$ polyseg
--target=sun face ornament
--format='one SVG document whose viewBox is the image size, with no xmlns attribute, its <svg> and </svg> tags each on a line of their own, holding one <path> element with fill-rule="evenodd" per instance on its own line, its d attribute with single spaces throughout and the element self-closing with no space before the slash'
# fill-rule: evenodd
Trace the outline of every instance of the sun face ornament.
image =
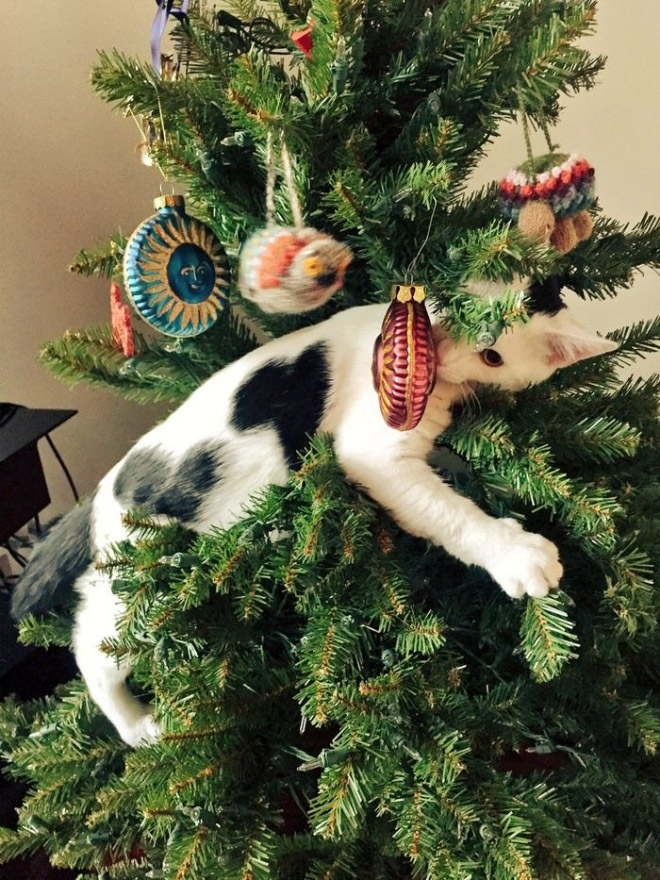
<svg viewBox="0 0 660 880">
<path fill-rule="evenodd" d="M 191 337 L 201 334 L 212 326 L 227 303 L 230 275 L 226 252 L 209 227 L 186 213 L 184 197 L 176 195 L 165 195 L 155 200 L 156 213 L 141 224 L 135 231 L 127 243 L 124 259 L 124 280 L 127 291 L 136 310 L 145 321 L 163 334 L 178 337 Z"/>
</svg>

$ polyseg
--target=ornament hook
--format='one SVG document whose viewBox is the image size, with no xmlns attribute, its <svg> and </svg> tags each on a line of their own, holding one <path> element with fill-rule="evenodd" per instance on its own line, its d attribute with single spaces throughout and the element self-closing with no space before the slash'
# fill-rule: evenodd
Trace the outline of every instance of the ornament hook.
<svg viewBox="0 0 660 880">
<path fill-rule="evenodd" d="M 175 193 L 174 187 L 172 183 L 166 180 L 162 180 L 160 184 L 159 189 L 161 197 L 173 196 Z"/>
</svg>

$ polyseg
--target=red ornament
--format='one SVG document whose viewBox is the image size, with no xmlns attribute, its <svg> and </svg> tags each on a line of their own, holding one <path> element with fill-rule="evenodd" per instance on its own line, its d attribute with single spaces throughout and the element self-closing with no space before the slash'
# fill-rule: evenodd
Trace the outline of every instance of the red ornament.
<svg viewBox="0 0 660 880">
<path fill-rule="evenodd" d="M 398 430 L 411 430 L 420 422 L 436 380 L 437 356 L 430 320 L 424 302 L 426 295 L 424 286 L 396 284 L 393 288 L 393 299 L 385 316 L 380 335 L 375 342 L 372 366 L 372 374 L 374 387 L 378 394 L 381 412 L 388 425 Z"/>
<path fill-rule="evenodd" d="M 291 34 L 291 40 L 304 54 L 308 58 L 310 58 L 313 47 L 313 38 L 312 33 L 313 27 L 313 23 L 309 23 L 307 27 Z"/>
<path fill-rule="evenodd" d="M 119 852 L 112 850 L 108 850 L 103 857 L 103 862 L 105 866 L 109 867 L 130 862 L 141 862 L 146 856 L 146 851 L 141 847 L 139 842 L 134 842 L 129 851 Z"/>
<path fill-rule="evenodd" d="M 121 286 L 115 282 L 112 282 L 110 288 L 110 299 L 111 309 L 112 331 L 113 340 L 117 348 L 121 350 L 126 357 L 133 357 L 135 353 L 133 334 L 129 307 L 121 300 Z"/>
</svg>

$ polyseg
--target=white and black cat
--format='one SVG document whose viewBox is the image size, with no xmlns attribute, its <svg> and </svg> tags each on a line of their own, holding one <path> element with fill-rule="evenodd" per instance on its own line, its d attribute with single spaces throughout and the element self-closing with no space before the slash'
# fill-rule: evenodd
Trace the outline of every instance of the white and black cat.
<svg viewBox="0 0 660 880">
<path fill-rule="evenodd" d="M 100 642 L 116 635 L 115 622 L 121 609 L 108 577 L 93 566 L 106 547 L 127 537 L 121 514 L 135 508 L 178 520 L 197 531 L 230 526 L 238 520 L 250 498 L 270 484 L 285 484 L 310 436 L 319 431 L 332 433 L 336 456 L 347 476 L 387 509 L 405 530 L 439 545 L 466 564 L 482 566 L 510 597 L 543 596 L 558 584 L 563 573 L 556 546 L 542 536 L 524 531 L 516 520 L 492 518 L 448 486 L 427 462 L 435 439 L 451 424 L 450 407 L 476 384 L 491 384 L 515 391 L 548 378 L 557 368 L 613 350 L 616 344 L 576 325 L 556 296 L 543 304 L 540 284 L 532 290 L 531 320 L 501 335 L 491 349 L 480 352 L 449 337 L 438 324 L 434 329 L 439 356 L 438 379 L 422 420 L 414 430 L 402 433 L 387 426 L 381 415 L 371 373 L 372 352 L 387 306 L 382 304 L 352 308 L 318 324 L 270 342 L 213 375 L 162 423 L 146 434 L 104 478 L 91 498 L 64 517 L 35 551 L 13 595 L 12 614 L 17 619 L 30 612 L 44 612 L 73 587 L 79 596 L 73 640 L 76 659 L 91 695 L 128 744 L 152 740 L 160 733 L 148 707 L 133 696 L 124 681 L 131 670 L 100 651 Z M 494 286 L 482 285 L 472 292 L 496 296 Z"/>
</svg>

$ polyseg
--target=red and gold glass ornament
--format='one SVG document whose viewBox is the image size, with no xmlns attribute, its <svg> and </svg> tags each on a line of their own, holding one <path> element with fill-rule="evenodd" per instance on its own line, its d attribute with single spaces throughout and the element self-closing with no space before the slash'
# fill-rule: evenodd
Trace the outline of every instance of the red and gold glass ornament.
<svg viewBox="0 0 660 880">
<path fill-rule="evenodd" d="M 431 324 L 425 305 L 426 291 L 423 285 L 394 284 L 392 290 L 392 300 L 385 316 L 380 334 L 375 343 L 372 364 L 372 374 L 374 387 L 378 395 L 381 412 L 388 426 L 403 431 L 413 429 L 419 424 L 436 381 L 437 357 Z"/>
</svg>

